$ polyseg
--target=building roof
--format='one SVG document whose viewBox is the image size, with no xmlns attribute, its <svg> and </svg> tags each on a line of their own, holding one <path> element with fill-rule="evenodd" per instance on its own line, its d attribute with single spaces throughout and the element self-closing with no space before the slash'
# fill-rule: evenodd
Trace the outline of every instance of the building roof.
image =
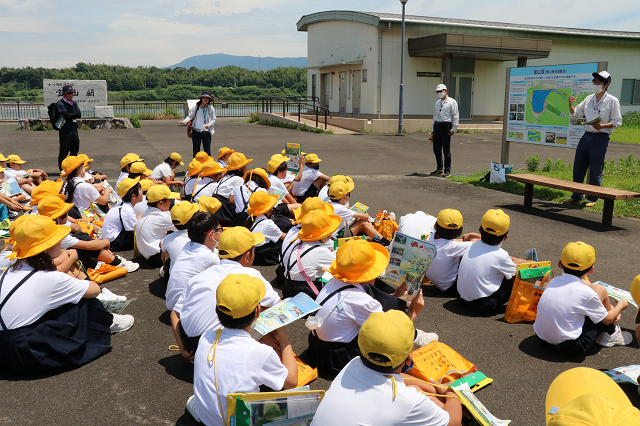
<svg viewBox="0 0 640 426">
<path fill-rule="evenodd" d="M 570 28 L 521 24 L 459 19 L 444 18 L 410 15 L 405 15 L 405 22 L 415 24 L 446 26 L 462 28 L 471 28 L 493 30 L 505 30 L 564 35 L 636 39 L 640 40 L 640 32 L 631 32 Z M 297 31 L 306 31 L 309 24 L 327 21 L 341 20 L 358 22 L 379 27 L 381 23 L 388 23 L 401 22 L 403 16 L 396 14 L 369 12 L 343 11 L 326 11 L 303 16 L 297 23 Z"/>
</svg>

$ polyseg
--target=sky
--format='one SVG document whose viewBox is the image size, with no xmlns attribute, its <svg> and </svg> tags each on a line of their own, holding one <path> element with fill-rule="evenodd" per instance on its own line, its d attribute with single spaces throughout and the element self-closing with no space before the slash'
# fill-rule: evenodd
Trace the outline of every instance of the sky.
<svg viewBox="0 0 640 426">
<path fill-rule="evenodd" d="M 401 13 L 400 1 L 356 0 L 343 1 L 329 0 L 124 0 L 0 0 L 0 66 L 19 67 L 70 67 L 78 62 L 116 64 L 132 66 L 168 66 L 195 55 L 222 53 L 243 56 L 306 57 L 306 32 L 296 31 L 296 23 L 304 15 L 327 10 L 345 10 Z M 423 0 L 409 0 L 406 6 L 407 14 L 450 18 L 625 31 L 640 31 L 640 2 L 636 0 L 611 0 L 607 2 L 588 0 L 449 0 L 445 1 Z"/>
</svg>

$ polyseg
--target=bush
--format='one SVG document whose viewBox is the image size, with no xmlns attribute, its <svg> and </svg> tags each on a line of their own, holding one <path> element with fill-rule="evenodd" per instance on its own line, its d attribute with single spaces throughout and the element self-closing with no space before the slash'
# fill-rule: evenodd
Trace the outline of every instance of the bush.
<svg viewBox="0 0 640 426">
<path fill-rule="evenodd" d="M 53 130 L 48 128 L 50 127 L 44 125 L 42 122 L 40 122 L 38 123 L 32 127 L 31 126 L 31 130 L 38 131 L 44 131 Z"/>
<path fill-rule="evenodd" d="M 564 160 L 560 159 L 557 159 L 554 164 L 553 169 L 556 170 L 562 170 L 566 169 L 566 166 Z"/>
<path fill-rule="evenodd" d="M 528 157 L 527 157 L 525 161 L 526 169 L 531 172 L 536 172 L 538 169 L 540 161 L 540 155 L 532 155 Z"/>
<path fill-rule="evenodd" d="M 255 113 L 251 113 L 248 121 L 250 122 L 248 123 L 256 123 L 260 121 L 260 116 L 259 112 L 253 112 Z"/>
<path fill-rule="evenodd" d="M 140 119 L 138 115 L 135 114 L 131 116 L 130 121 L 134 128 L 140 128 L 141 126 L 141 124 Z"/>
<path fill-rule="evenodd" d="M 157 116 L 155 114 L 151 113 L 141 113 L 137 115 L 140 121 L 141 120 L 153 120 L 157 119 Z"/>
<path fill-rule="evenodd" d="M 640 111 L 633 111 L 635 112 L 630 112 L 624 115 L 623 117 L 623 121 L 622 125 L 626 127 L 640 127 Z"/>
<path fill-rule="evenodd" d="M 182 116 L 176 109 L 172 108 L 165 108 L 165 109 L 161 115 L 167 116 L 175 119 L 179 119 L 183 117 Z"/>
<path fill-rule="evenodd" d="M 553 170 L 553 160 L 549 156 L 548 158 L 542 167 L 541 171 L 544 172 L 549 172 Z"/>
</svg>

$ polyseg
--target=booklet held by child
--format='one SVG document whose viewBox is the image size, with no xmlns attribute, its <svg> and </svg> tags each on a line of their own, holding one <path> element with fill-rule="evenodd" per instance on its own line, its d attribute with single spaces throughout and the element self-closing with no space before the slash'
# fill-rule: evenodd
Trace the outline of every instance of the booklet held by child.
<svg viewBox="0 0 640 426">
<path fill-rule="evenodd" d="M 270 187 L 267 192 L 271 195 L 275 195 L 278 196 L 278 204 L 280 204 L 288 192 L 284 190 L 278 188 L 272 187 Z"/>
<path fill-rule="evenodd" d="M 21 189 L 15 177 L 11 177 L 0 184 L 0 191 L 5 195 L 10 197 L 21 194 Z"/>
<path fill-rule="evenodd" d="M 485 426 L 505 426 L 510 424 L 511 420 L 500 420 L 492 414 L 489 411 L 479 400 L 473 393 L 466 382 L 452 388 L 459 398 L 460 398 L 461 402 L 470 412 L 480 425 Z"/>
<path fill-rule="evenodd" d="M 604 372 L 607 375 L 617 383 L 620 384 L 625 383 L 629 383 L 638 386 L 638 378 L 640 375 L 640 365 L 629 365 L 631 366 L 620 367 Z"/>
<path fill-rule="evenodd" d="M 297 173 L 300 169 L 299 164 L 299 159 L 301 155 L 301 145 L 297 143 L 286 143 L 285 148 L 285 155 L 290 158 L 287 164 L 287 170 L 291 172 Z"/>
<path fill-rule="evenodd" d="M 259 317 L 252 327 L 251 334 L 254 339 L 259 340 L 265 335 L 300 318 L 316 311 L 321 307 L 307 295 L 303 293 L 300 293 L 295 296 L 282 301 L 260 313 Z"/>
<path fill-rule="evenodd" d="M 638 308 L 638 304 L 636 302 L 633 298 L 630 292 L 615 287 L 600 281 L 598 281 L 593 284 L 599 284 L 605 287 L 607 291 L 609 296 L 618 300 L 623 299 L 627 301 L 630 304 Z"/>
<path fill-rule="evenodd" d="M 396 287 L 406 283 L 407 291 L 405 296 L 407 300 L 412 299 L 420 290 L 423 277 L 436 255 L 437 250 L 434 244 L 413 238 L 401 233 L 397 232 L 393 236 L 389 264 L 382 279 L 389 284 Z"/>
</svg>

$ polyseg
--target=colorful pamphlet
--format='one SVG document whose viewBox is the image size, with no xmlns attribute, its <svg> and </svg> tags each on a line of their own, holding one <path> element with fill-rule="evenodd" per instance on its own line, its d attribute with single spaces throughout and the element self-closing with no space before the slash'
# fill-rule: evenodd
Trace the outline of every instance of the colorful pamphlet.
<svg viewBox="0 0 640 426">
<path fill-rule="evenodd" d="M 257 341 L 265 335 L 300 318 L 316 311 L 320 309 L 320 305 L 304 293 L 300 293 L 295 296 L 284 300 L 264 311 L 260 313 L 259 317 L 252 327 L 251 334 Z"/>
<path fill-rule="evenodd" d="M 597 116 L 591 120 L 583 122 L 582 124 L 585 125 L 592 125 L 592 126 L 600 123 L 604 121 L 603 120 L 600 116 Z"/>
<path fill-rule="evenodd" d="M 598 281 L 593 284 L 600 284 L 606 288 L 609 296 L 618 300 L 623 299 L 637 308 L 638 308 L 638 304 L 636 302 L 633 298 L 630 292 L 612 286 L 608 284 L 604 283 L 600 281 Z"/>
<path fill-rule="evenodd" d="M 524 251 L 526 252 L 525 253 L 525 260 L 530 261 L 536 262 L 538 261 L 537 252 L 535 248 Z"/>
<path fill-rule="evenodd" d="M 354 237 L 344 238 L 339 238 L 334 240 L 334 246 L 333 248 L 334 252 L 338 248 L 346 243 L 347 241 L 352 240 L 360 239 L 365 240 L 367 236 L 358 236 Z"/>
<path fill-rule="evenodd" d="M 637 386 L 639 385 L 638 378 L 640 375 L 640 365 L 629 365 L 631 366 L 620 367 L 604 372 L 607 375 L 613 379 L 616 383 L 620 384 L 625 383 L 629 383 Z"/>
<path fill-rule="evenodd" d="M 121 314 L 131 301 L 127 300 L 122 301 L 120 300 L 100 300 L 103 305 L 107 311 L 113 314 Z"/>
<path fill-rule="evenodd" d="M 349 209 L 357 213 L 366 213 L 369 209 L 369 207 L 359 202 L 357 202 L 352 206 Z"/>
<path fill-rule="evenodd" d="M 63 116 L 60 116 L 58 120 L 56 121 L 55 126 L 57 129 L 61 129 L 63 125 L 64 125 L 66 121 Z"/>
<path fill-rule="evenodd" d="M 15 177 L 11 177 L 0 184 L 0 191 L 5 195 L 10 197 L 21 194 L 21 189 Z"/>
<path fill-rule="evenodd" d="M 86 210 L 82 212 L 82 215 L 88 218 L 92 218 L 95 221 L 99 221 L 103 219 L 105 215 L 99 207 L 94 203 L 92 203 L 90 207 Z"/>
<path fill-rule="evenodd" d="M 479 400 L 473 393 L 467 383 L 463 383 L 459 385 L 452 387 L 453 390 L 460 399 L 462 403 L 482 426 L 505 426 L 510 424 L 511 420 L 501 420 L 494 416 L 489 411 Z"/>
<path fill-rule="evenodd" d="M 121 203 L 122 203 L 122 199 L 120 196 L 106 180 L 103 180 L 102 183 L 104 188 L 110 188 L 111 192 L 109 196 L 108 203 L 111 207 L 113 207 Z"/>
<path fill-rule="evenodd" d="M 401 233 L 396 232 L 393 237 L 390 256 L 390 261 L 385 272 L 383 280 L 389 284 L 396 287 L 406 283 L 407 289 L 407 299 L 412 298 L 420 290 L 423 277 L 436 255 L 437 250 L 434 244 L 413 238 Z"/>
<path fill-rule="evenodd" d="M 306 386 L 289 391 L 254 393 L 237 393 L 227 395 L 227 401 L 229 426 L 243 425 L 254 426 L 286 426 L 301 425 L 308 426 L 311 422 L 324 395 L 325 391 L 310 391 Z"/>
<path fill-rule="evenodd" d="M 278 196 L 278 204 L 280 204 L 288 192 L 285 190 L 280 189 L 280 188 L 271 187 L 267 190 L 270 195 L 274 195 Z"/>
<path fill-rule="evenodd" d="M 299 159 L 301 155 L 301 145 L 297 143 L 286 143 L 285 148 L 285 155 L 290 158 L 287 164 L 287 170 L 291 172 L 297 173 L 300 169 L 299 164 Z"/>
</svg>

